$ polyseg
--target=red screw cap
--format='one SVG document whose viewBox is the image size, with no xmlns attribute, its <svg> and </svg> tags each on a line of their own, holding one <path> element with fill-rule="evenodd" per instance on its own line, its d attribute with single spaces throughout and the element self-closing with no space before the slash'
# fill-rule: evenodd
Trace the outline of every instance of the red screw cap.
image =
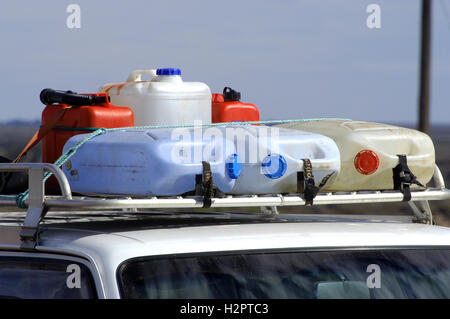
<svg viewBox="0 0 450 319">
<path fill-rule="evenodd" d="M 378 169 L 379 165 L 379 158 L 377 154 L 373 151 L 369 150 L 362 150 L 355 156 L 354 163 L 355 167 L 359 173 L 366 175 L 368 175 L 372 174 Z"/>
</svg>

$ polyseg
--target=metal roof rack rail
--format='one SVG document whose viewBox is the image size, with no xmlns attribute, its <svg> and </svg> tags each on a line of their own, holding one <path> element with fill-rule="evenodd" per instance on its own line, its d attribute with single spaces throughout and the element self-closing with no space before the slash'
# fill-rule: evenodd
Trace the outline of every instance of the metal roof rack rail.
<svg viewBox="0 0 450 319">
<path fill-rule="evenodd" d="M 197 208 L 202 208 L 204 204 L 202 196 L 183 196 L 138 198 L 126 197 L 74 197 L 71 192 L 70 185 L 63 171 L 57 165 L 42 163 L 0 163 L 0 171 L 27 171 L 29 178 L 29 197 L 23 202 L 28 209 L 20 234 L 24 249 L 35 249 L 38 226 L 49 208 L 64 208 L 76 209 L 80 211 L 118 209 L 131 211 L 139 209 Z M 302 206 L 306 205 L 303 194 L 268 194 L 266 195 L 229 195 L 222 198 L 212 198 L 210 207 L 261 207 L 262 213 L 269 214 L 277 214 L 277 206 Z M 314 205 L 380 203 L 401 202 L 405 200 L 402 191 L 392 190 L 378 190 L 376 191 L 360 191 L 319 193 L 314 199 Z M 433 177 L 435 187 L 422 189 L 412 189 L 409 204 L 417 222 L 434 224 L 432 214 L 428 201 L 433 200 L 443 200 L 450 199 L 450 190 L 446 189 L 444 179 L 436 164 Z M 57 179 L 62 195 L 58 196 L 45 195 L 44 176 L 45 171 L 52 173 Z M 0 206 L 16 206 L 16 198 L 4 198 L 0 197 Z"/>
</svg>

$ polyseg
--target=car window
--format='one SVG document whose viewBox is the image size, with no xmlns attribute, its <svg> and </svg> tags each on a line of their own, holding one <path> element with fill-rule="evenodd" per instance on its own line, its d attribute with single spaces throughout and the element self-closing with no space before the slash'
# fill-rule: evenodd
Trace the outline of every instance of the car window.
<svg viewBox="0 0 450 319">
<path fill-rule="evenodd" d="M 404 250 L 392 250 L 288 252 L 244 253 L 224 255 L 194 256 L 173 258 L 142 258 L 128 261 L 119 268 L 118 277 L 122 296 L 128 298 L 306 298 L 450 298 L 450 249 L 418 249 Z"/>
<path fill-rule="evenodd" d="M 97 298 L 94 282 L 89 270 L 85 265 L 72 261 L 44 258 L 12 257 L 0 257 L 0 298 L 53 299 L 86 299 Z"/>
</svg>

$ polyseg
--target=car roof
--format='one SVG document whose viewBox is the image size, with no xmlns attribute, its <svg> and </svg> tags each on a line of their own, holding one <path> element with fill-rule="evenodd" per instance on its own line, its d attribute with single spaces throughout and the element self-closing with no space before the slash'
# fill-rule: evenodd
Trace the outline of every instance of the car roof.
<svg viewBox="0 0 450 319">
<path fill-rule="evenodd" d="M 422 224 L 406 223 L 404 219 L 391 216 L 374 216 L 362 218 L 361 216 L 335 216 L 287 215 L 263 216 L 219 213 L 215 214 L 160 213 L 144 214 L 120 212 L 84 213 L 50 213 L 41 225 L 37 250 L 66 252 L 78 255 L 92 255 L 122 260 L 139 256 L 236 251 L 248 250 L 301 248 L 305 249 L 330 248 L 375 247 L 450 246 L 450 228 Z M 0 228 L 0 248 L 17 248 L 21 221 L 16 215 L 1 215 Z"/>
<path fill-rule="evenodd" d="M 62 212 L 64 213 L 49 213 L 41 223 L 37 245 L 34 251 L 28 252 L 20 249 L 20 232 L 23 221 L 15 214 L 0 214 L 0 250 L 7 251 L 2 254 L 32 254 L 28 256 L 62 258 L 58 255 L 82 257 L 97 271 L 92 272 L 101 276 L 105 296 L 112 298 L 121 297 L 116 281 L 122 265 L 137 258 L 180 258 L 191 255 L 219 254 L 280 251 L 293 250 L 298 251 L 348 249 L 389 249 L 425 247 L 429 249 L 437 247 L 450 249 L 450 228 L 405 222 L 408 218 L 396 218 L 392 216 L 328 216 L 286 215 L 262 216 L 220 213 L 212 214 L 159 213 L 145 214 L 120 212 L 80 213 Z"/>
</svg>

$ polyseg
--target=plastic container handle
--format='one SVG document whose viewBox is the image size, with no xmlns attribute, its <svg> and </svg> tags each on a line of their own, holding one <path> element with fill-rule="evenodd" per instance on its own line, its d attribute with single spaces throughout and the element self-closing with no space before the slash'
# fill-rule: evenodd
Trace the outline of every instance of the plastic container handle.
<svg viewBox="0 0 450 319">
<path fill-rule="evenodd" d="M 72 91 L 64 91 L 49 89 L 48 88 L 42 90 L 40 94 L 40 98 L 41 102 L 45 105 L 49 105 L 57 103 L 60 104 L 66 104 L 74 106 L 81 106 L 98 104 L 107 102 L 106 96 L 100 96 L 85 94 L 79 94 Z"/>
<path fill-rule="evenodd" d="M 149 75 L 153 78 L 152 79 L 157 76 L 156 71 L 156 69 L 151 69 L 149 70 L 136 70 L 132 71 L 128 77 L 127 82 L 137 82 L 141 81 L 141 76 L 144 75 Z"/>
</svg>

